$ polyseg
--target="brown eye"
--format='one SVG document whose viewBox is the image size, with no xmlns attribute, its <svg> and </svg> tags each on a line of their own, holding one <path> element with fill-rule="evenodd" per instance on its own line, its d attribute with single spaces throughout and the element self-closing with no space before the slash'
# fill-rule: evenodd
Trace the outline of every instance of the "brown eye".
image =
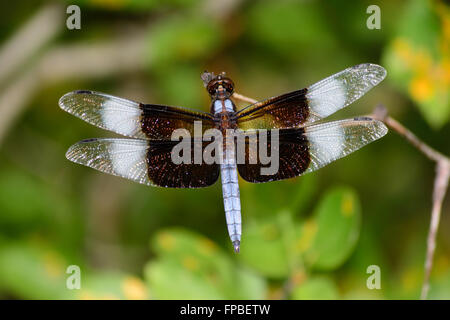
<svg viewBox="0 0 450 320">
<path fill-rule="evenodd" d="M 210 82 L 207 87 L 207 90 L 210 95 L 213 95 L 215 92 L 215 82 Z"/>
<path fill-rule="evenodd" d="M 233 83 L 229 80 L 225 82 L 224 81 L 224 86 L 227 92 L 232 93 L 234 89 L 234 87 Z"/>
</svg>

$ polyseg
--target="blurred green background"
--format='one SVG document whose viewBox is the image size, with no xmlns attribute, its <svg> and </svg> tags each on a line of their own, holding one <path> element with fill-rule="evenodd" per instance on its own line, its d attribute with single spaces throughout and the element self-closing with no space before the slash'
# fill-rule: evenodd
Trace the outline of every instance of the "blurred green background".
<svg viewBox="0 0 450 320">
<path fill-rule="evenodd" d="M 240 180 L 243 221 L 242 253 L 234 255 L 226 230 L 220 182 L 207 189 L 173 190 L 143 186 L 71 163 L 63 156 L 70 145 L 84 138 L 114 136 L 61 111 L 56 103 L 64 93 L 77 89 L 90 89 L 149 103 L 168 104 L 208 110 L 209 98 L 199 77 L 203 70 L 224 71 L 234 80 L 238 92 L 258 100 L 301 88 L 348 67 L 365 62 L 379 63 L 389 71 L 386 80 L 354 104 L 332 116 L 332 120 L 370 113 L 377 104 L 385 104 L 391 115 L 440 152 L 450 155 L 450 8 L 448 2 L 419 0 L 355 1 L 136 0 L 28 1 L 0 2 L 0 298 L 25 299 L 191 299 L 417 299 L 421 289 L 435 165 L 393 132 L 379 141 L 312 174 L 287 181 L 253 185 Z M 430 298 L 450 299 L 450 200 L 444 202 L 431 281 Z M 81 30 L 70 30 L 66 26 L 66 7 L 72 3 L 81 7 Z M 81 290 L 66 289 L 67 266 L 78 265 L 81 269 Z M 381 8 L 381 30 L 368 30 L 366 7 L 375 4 Z M 369 265 L 379 265 L 381 272 L 381 290 L 369 290 L 366 285 Z"/>
</svg>

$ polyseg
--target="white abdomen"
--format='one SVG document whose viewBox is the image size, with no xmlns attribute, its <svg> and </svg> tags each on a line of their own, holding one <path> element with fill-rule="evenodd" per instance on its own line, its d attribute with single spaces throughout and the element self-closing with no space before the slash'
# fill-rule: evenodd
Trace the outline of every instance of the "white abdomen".
<svg viewBox="0 0 450 320">
<path fill-rule="evenodd" d="M 239 252 L 241 237 L 241 211 L 239 190 L 237 169 L 233 147 L 231 148 L 225 148 L 224 153 L 224 160 L 221 166 L 221 173 L 224 207 L 229 235 L 234 247 L 235 251 Z"/>
</svg>

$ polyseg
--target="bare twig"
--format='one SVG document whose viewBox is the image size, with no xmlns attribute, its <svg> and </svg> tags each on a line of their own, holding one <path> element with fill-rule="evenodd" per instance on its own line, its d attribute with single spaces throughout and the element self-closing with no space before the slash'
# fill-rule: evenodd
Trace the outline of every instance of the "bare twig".
<svg viewBox="0 0 450 320">
<path fill-rule="evenodd" d="M 30 100 L 37 87 L 39 82 L 37 68 L 32 66 L 14 78 L 12 76 L 20 70 L 26 62 L 36 55 L 36 53 L 53 39 L 63 27 L 64 19 L 64 11 L 60 5 L 52 3 L 43 7 L 18 31 L 0 48 L 0 87 L 11 77 L 13 78 L 0 94 L 0 142 L 12 124 Z"/>
<path fill-rule="evenodd" d="M 247 97 L 238 93 L 234 92 L 232 96 L 232 98 L 233 98 L 240 101 L 253 104 L 257 102 L 257 100 Z"/>
<path fill-rule="evenodd" d="M 425 271 L 424 280 L 421 293 L 421 299 L 427 299 L 429 288 L 429 280 L 432 268 L 433 260 L 436 244 L 436 238 L 440 219 L 442 203 L 447 189 L 450 176 L 450 162 L 439 161 L 436 166 L 436 177 L 434 182 L 433 197 L 433 202 L 429 232 L 427 242 L 427 250 L 425 264 Z"/>
<path fill-rule="evenodd" d="M 436 161 L 436 173 L 433 190 L 431 219 L 427 241 L 427 247 L 425 263 L 424 277 L 421 294 L 421 299 L 427 299 L 429 288 L 429 280 L 433 264 L 433 260 L 436 244 L 437 233 L 440 219 L 442 203 L 446 193 L 450 176 L 450 159 L 432 148 L 419 139 L 410 131 L 394 119 L 388 116 L 386 108 L 380 105 L 376 107 L 372 115 L 372 117 L 384 122 L 389 127 L 395 131 L 403 137 L 431 160 Z"/>
<path fill-rule="evenodd" d="M 210 17 L 214 20 L 218 20 L 219 21 L 224 20 L 230 16 L 239 6 L 244 1 L 240 0 L 215 0 L 213 1 L 207 1 L 203 4 L 199 5 L 201 6 L 200 11 L 203 11 L 204 14 Z"/>
<path fill-rule="evenodd" d="M 4 93 L 0 93 L 0 146 L 3 139 L 10 127 L 21 113 L 25 107 L 30 101 L 33 94 L 34 94 L 39 82 L 36 79 L 36 71 L 34 67 L 33 69 L 20 76 L 20 77 L 5 89 Z"/>
<path fill-rule="evenodd" d="M 395 131 L 403 137 L 409 142 L 423 153 L 431 160 L 436 162 L 443 161 L 449 161 L 449 158 L 440 153 L 429 146 L 418 138 L 410 131 L 394 119 L 387 115 L 387 110 L 384 106 L 380 105 L 376 107 L 371 116 L 375 119 L 382 121 L 389 127 Z"/>
</svg>

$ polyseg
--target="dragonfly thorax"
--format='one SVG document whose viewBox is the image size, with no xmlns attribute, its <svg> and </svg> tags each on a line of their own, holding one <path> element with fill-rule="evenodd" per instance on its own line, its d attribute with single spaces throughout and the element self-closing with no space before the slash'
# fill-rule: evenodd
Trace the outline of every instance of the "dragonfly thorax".
<svg viewBox="0 0 450 320">
<path fill-rule="evenodd" d="M 233 102 L 229 99 L 215 99 L 217 100 L 213 100 L 211 108 L 211 113 L 216 114 L 227 112 L 235 112 L 235 106 Z"/>
</svg>

